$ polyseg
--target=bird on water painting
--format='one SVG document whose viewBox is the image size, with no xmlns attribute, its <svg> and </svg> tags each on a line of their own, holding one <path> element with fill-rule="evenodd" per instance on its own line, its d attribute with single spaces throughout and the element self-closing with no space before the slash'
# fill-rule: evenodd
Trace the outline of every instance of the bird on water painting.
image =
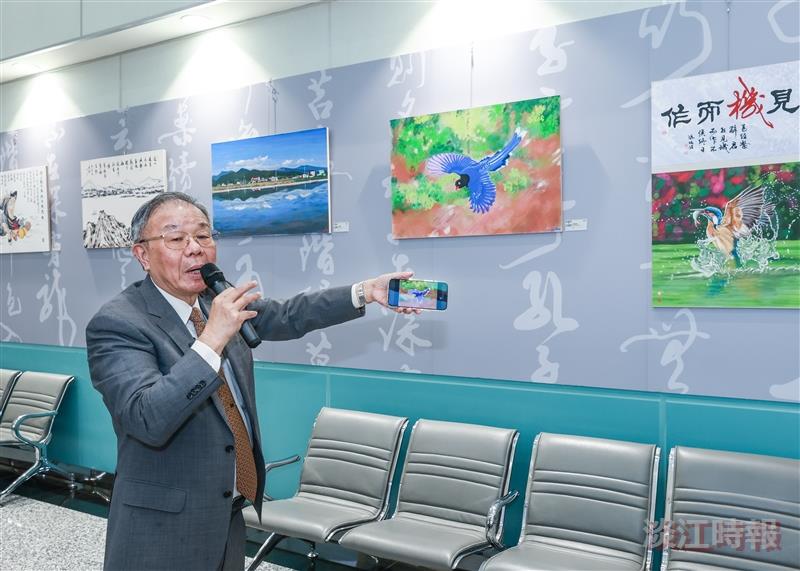
<svg viewBox="0 0 800 571">
<path fill-rule="evenodd" d="M 724 212 L 715 206 L 706 206 L 692 211 L 693 222 L 698 225 L 700 216 L 707 220 L 706 229 L 706 237 L 728 258 L 732 258 L 738 268 L 741 264 L 741 259 L 739 253 L 739 239 L 751 235 L 755 227 L 760 224 L 768 223 L 770 213 L 774 212 L 774 206 L 765 200 L 764 191 L 762 185 L 754 185 L 745 189 L 729 201 L 724 208 Z"/>
</svg>

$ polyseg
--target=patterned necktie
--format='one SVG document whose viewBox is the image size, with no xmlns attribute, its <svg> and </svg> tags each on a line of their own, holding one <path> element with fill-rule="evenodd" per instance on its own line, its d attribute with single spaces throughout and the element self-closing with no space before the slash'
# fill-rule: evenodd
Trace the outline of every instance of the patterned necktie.
<svg viewBox="0 0 800 571">
<path fill-rule="evenodd" d="M 257 474 L 253 452 L 245 425 L 223 371 L 221 368 L 218 374 L 223 382 L 217 392 L 220 399 L 226 416 L 234 437 L 236 460 L 236 486 L 243 496 L 252 502 L 255 502 L 257 487 Z M 189 319 L 193 323 L 198 337 L 202 334 L 206 324 L 205 319 L 199 309 L 193 308 Z"/>
</svg>

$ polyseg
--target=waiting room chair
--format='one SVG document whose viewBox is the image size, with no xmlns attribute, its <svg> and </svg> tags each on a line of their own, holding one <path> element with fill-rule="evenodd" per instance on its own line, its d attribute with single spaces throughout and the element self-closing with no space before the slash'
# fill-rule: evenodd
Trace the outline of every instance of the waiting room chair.
<svg viewBox="0 0 800 571">
<path fill-rule="evenodd" d="M 346 533 L 338 542 L 343 546 L 377 558 L 403 562 L 434 569 L 455 569 L 466 555 L 482 552 L 493 547 L 500 549 L 504 507 L 517 496 L 517 492 L 507 493 L 518 431 L 510 429 L 420 419 L 414 427 L 404 465 L 395 514 L 390 519 L 360 526 Z"/>
<path fill-rule="evenodd" d="M 723 569 L 727 571 L 787 571 L 800 569 L 800 461 L 786 458 L 683 447 L 678 445 L 670 452 L 665 515 L 665 543 L 661 571 L 701 571 Z"/>
<path fill-rule="evenodd" d="M 5 369 L 0 369 L 0 418 L 2 418 L 3 413 L 13 386 L 20 374 L 20 371 Z"/>
<path fill-rule="evenodd" d="M 34 453 L 34 461 L 31 467 L 0 493 L 0 501 L 33 476 L 53 470 L 71 481 L 73 476 L 48 460 L 47 446 L 52 436 L 52 425 L 67 389 L 75 377 L 64 375 L 27 371 L 20 374 L 9 393 L 7 403 L 0 420 L 0 446 L 31 447 Z"/>
<path fill-rule="evenodd" d="M 481 571 L 629 571 L 650 569 L 651 553 L 647 522 L 652 520 L 654 511 L 660 450 L 653 445 L 568 435 L 541 433 L 534 441 L 519 545 L 491 558 L 482 565 Z"/>
<path fill-rule="evenodd" d="M 271 533 L 247 569 L 254 570 L 280 541 L 289 536 L 312 542 L 334 541 L 336 536 L 356 525 L 381 519 L 386 515 L 391 484 L 403 435 L 408 419 L 399 417 L 324 407 L 318 415 L 313 428 L 302 470 L 298 492 L 293 498 L 263 502 L 260 522 L 254 507 L 245 508 L 244 515 L 247 526 Z M 288 462 L 282 461 L 267 465 L 268 470 Z"/>
</svg>

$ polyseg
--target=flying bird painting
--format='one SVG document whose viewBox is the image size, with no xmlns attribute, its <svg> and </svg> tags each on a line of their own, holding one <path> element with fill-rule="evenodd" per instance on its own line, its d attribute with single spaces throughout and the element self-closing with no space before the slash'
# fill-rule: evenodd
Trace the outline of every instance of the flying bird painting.
<svg viewBox="0 0 800 571">
<path fill-rule="evenodd" d="M 409 290 L 409 292 L 416 300 L 420 302 L 424 300 L 425 296 L 426 296 L 431 292 L 430 288 L 425 288 L 424 290 L 414 289 Z"/>
<path fill-rule="evenodd" d="M 495 201 L 496 195 L 496 187 L 489 175 L 490 172 L 496 171 L 505 166 L 508 162 L 510 154 L 514 151 L 523 139 L 525 132 L 517 128 L 508 143 L 499 151 L 477 162 L 471 158 L 459 153 L 444 153 L 433 156 L 426 162 L 426 170 L 427 174 L 437 177 L 447 174 L 455 174 L 459 177 L 454 184 L 455 188 L 460 189 L 466 187 L 469 191 L 470 208 L 474 212 L 483 214 L 489 211 Z"/>
<path fill-rule="evenodd" d="M 391 121 L 393 144 L 391 159 L 392 234 L 395 239 L 551 232 L 562 229 L 560 117 L 560 96 L 549 97 L 395 120 Z"/>
</svg>

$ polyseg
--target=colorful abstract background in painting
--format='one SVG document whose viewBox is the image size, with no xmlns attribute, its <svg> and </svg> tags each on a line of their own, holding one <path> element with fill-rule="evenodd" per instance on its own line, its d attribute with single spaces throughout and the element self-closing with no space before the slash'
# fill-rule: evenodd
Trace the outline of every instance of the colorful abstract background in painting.
<svg viewBox="0 0 800 571">
<path fill-rule="evenodd" d="M 652 179 L 652 249 L 653 281 L 652 296 L 654 306 L 767 307 L 800 307 L 800 162 L 758 165 L 653 174 Z M 766 215 L 751 236 L 737 240 L 737 252 L 742 259 L 737 260 L 725 255 L 707 238 L 707 218 L 694 219 L 693 211 L 707 207 L 715 207 L 724 212 L 727 204 L 748 187 L 757 184 L 763 185 Z"/>
<path fill-rule="evenodd" d="M 550 97 L 396 120 L 391 121 L 393 147 L 391 156 L 393 232 L 394 238 L 411 238 L 547 232 L 560 230 L 562 224 L 560 117 L 560 96 Z M 478 161 L 500 150 L 512 137 L 517 128 L 525 131 L 524 140 L 510 155 L 507 165 L 489 174 L 496 187 L 496 200 L 487 213 L 477 213 L 470 210 L 468 189 L 455 187 L 456 174 L 433 177 L 425 172 L 426 160 L 440 153 L 460 153 Z"/>
</svg>

